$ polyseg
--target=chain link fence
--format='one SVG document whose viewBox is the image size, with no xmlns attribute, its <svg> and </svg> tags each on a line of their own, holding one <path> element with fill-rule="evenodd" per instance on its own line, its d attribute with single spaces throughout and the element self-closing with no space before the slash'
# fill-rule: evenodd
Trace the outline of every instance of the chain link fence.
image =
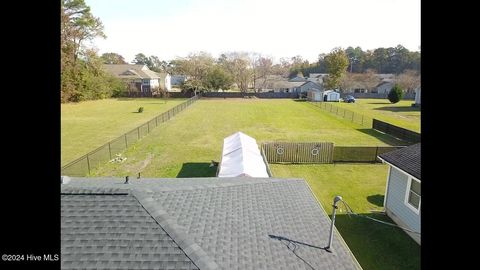
<svg viewBox="0 0 480 270">
<path fill-rule="evenodd" d="M 61 168 L 61 175 L 78 176 L 85 176 L 98 166 L 115 158 L 130 146 L 148 134 L 160 124 L 169 120 L 173 117 L 187 108 L 198 100 L 200 96 L 194 96 L 185 102 L 178 105 L 145 123 L 98 148 L 75 160 L 67 164 Z"/>
<path fill-rule="evenodd" d="M 372 127 L 373 121 L 373 119 L 369 117 L 363 115 L 340 107 L 332 104 L 333 103 L 327 102 L 309 102 L 309 103 L 326 111 L 336 115 L 352 122 L 355 123 L 368 127 Z"/>
</svg>

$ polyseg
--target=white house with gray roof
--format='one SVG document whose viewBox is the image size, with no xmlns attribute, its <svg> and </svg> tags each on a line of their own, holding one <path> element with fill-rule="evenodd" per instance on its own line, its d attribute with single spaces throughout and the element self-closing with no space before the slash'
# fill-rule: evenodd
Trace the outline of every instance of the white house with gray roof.
<svg viewBox="0 0 480 270">
<path fill-rule="evenodd" d="M 389 169 L 384 200 L 384 205 L 387 215 L 399 225 L 417 233 L 406 231 L 417 243 L 421 244 L 421 152 L 421 143 L 416 144 L 408 147 L 385 153 L 379 156 L 380 160 L 389 165 Z"/>
<path fill-rule="evenodd" d="M 334 229 L 333 252 L 327 252 L 331 220 L 315 197 L 307 183 L 301 179 L 256 178 L 224 178 L 131 179 L 127 182 L 120 178 L 73 178 L 61 185 L 61 269 L 269 269 L 362 269 L 338 232 Z"/>
<path fill-rule="evenodd" d="M 171 76 L 167 73 L 158 73 L 151 70 L 145 65 L 121 64 L 104 64 L 104 69 L 115 77 L 119 78 L 135 87 L 139 92 L 150 92 L 154 89 L 159 88 L 163 89 L 167 91 L 172 91 L 171 82 Z"/>
</svg>

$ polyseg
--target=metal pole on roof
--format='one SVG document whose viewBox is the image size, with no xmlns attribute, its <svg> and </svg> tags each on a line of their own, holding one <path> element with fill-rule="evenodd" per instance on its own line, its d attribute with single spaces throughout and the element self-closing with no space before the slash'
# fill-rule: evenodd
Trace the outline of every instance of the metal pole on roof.
<svg viewBox="0 0 480 270">
<path fill-rule="evenodd" d="M 332 252 L 333 233 L 335 220 L 336 210 L 338 207 L 337 208 L 337 203 L 340 201 L 342 201 L 342 197 L 340 196 L 335 196 L 333 206 L 332 220 L 330 229 L 329 242 L 326 248 L 325 248 L 327 252 Z"/>
</svg>

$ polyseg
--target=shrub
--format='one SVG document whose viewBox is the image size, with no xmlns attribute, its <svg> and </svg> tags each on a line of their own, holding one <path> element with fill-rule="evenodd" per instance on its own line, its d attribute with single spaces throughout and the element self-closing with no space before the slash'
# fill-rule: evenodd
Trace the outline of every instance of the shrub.
<svg viewBox="0 0 480 270">
<path fill-rule="evenodd" d="M 391 103 L 396 103 L 400 101 L 402 99 L 403 95 L 403 91 L 399 85 L 397 84 L 395 84 L 393 88 L 390 91 L 388 95 L 388 98 Z"/>
<path fill-rule="evenodd" d="M 142 113 L 144 110 L 144 108 L 143 107 L 139 107 L 138 109 L 138 113 Z"/>
</svg>

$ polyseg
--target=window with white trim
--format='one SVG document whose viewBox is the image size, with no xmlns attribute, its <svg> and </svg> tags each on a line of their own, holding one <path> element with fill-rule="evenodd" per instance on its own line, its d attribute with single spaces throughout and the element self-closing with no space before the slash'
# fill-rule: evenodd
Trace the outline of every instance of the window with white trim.
<svg viewBox="0 0 480 270">
<path fill-rule="evenodd" d="M 420 207 L 421 199 L 421 182 L 411 177 L 409 177 L 409 188 L 407 193 L 408 199 L 407 197 L 406 203 L 413 208 L 418 211 Z"/>
</svg>

